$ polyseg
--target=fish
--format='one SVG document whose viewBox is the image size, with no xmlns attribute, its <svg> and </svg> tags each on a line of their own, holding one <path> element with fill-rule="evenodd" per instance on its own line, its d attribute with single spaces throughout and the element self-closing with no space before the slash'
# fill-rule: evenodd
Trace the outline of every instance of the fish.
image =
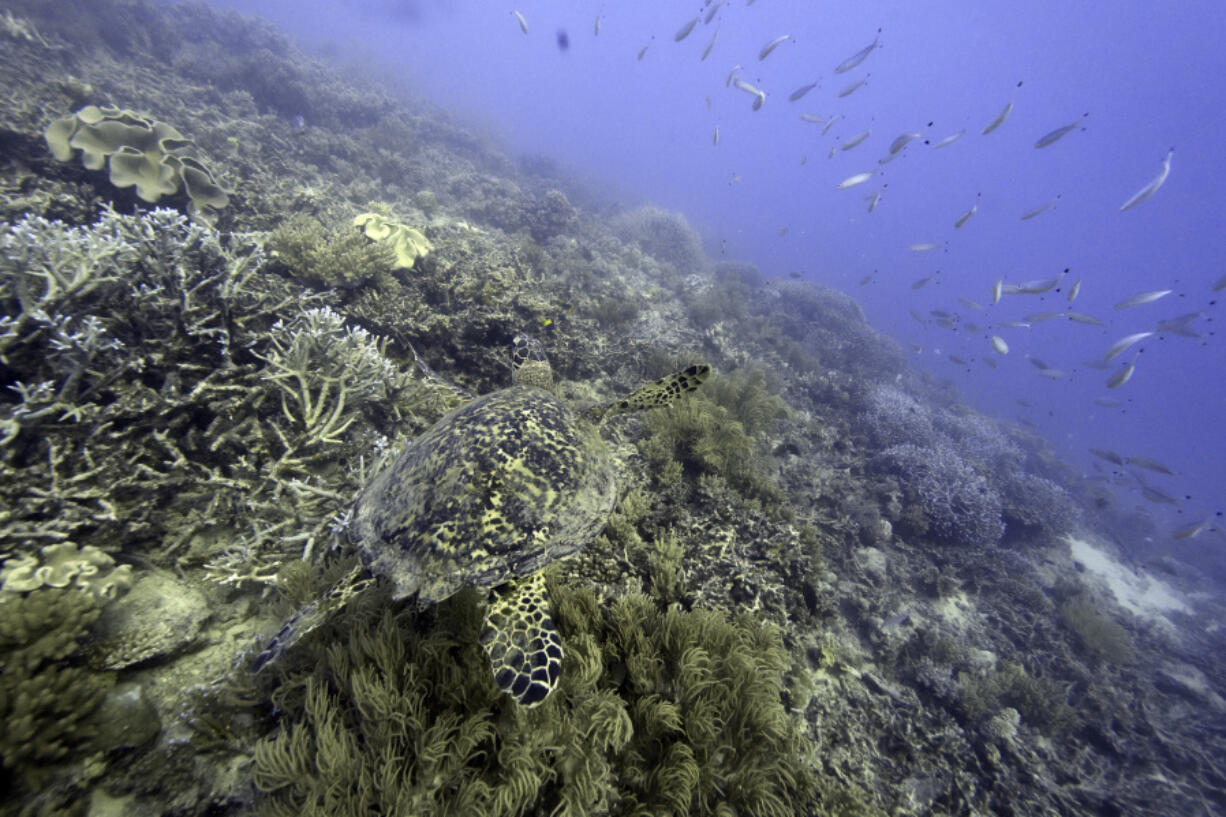
<svg viewBox="0 0 1226 817">
<path fill-rule="evenodd" d="M 879 41 L 879 36 L 870 44 L 843 61 L 834 70 L 834 74 L 842 74 L 854 69 L 859 65 L 878 47 Z"/>
<path fill-rule="evenodd" d="M 878 164 L 883 166 L 887 164 L 897 158 L 899 154 L 888 154 L 878 160 Z"/>
<path fill-rule="evenodd" d="M 1201 335 L 1188 327 L 1191 322 L 1201 317 L 1203 313 L 1197 312 L 1183 315 L 1173 318 L 1160 321 L 1155 325 L 1155 331 L 1198 339 Z"/>
<path fill-rule="evenodd" d="M 790 94 L 788 98 L 790 102 L 795 102 L 802 98 L 812 90 L 818 86 L 821 82 L 813 82 L 798 88 Z"/>
<path fill-rule="evenodd" d="M 1103 359 L 1104 362 L 1108 362 L 1123 352 L 1136 343 L 1155 334 L 1151 331 L 1147 331 L 1129 335 L 1121 339 L 1112 345 L 1108 350 Z"/>
<path fill-rule="evenodd" d="M 838 151 L 838 145 L 832 145 L 828 152 L 828 158 L 833 159 L 837 155 Z"/>
<path fill-rule="evenodd" d="M 848 85 L 838 92 L 837 97 L 840 98 L 845 98 L 866 84 L 869 78 L 869 75 L 867 75 Z"/>
<path fill-rule="evenodd" d="M 1048 369 L 1043 369 L 1038 372 L 1039 375 L 1052 380 L 1057 380 L 1062 379 L 1067 376 L 1067 372 L 1053 368 L 1046 368 Z"/>
<path fill-rule="evenodd" d="M 1003 293 L 1004 280 L 1001 278 L 994 283 L 992 290 L 992 303 L 995 304 L 999 302 Z"/>
<path fill-rule="evenodd" d="M 892 155 L 896 154 L 909 144 L 913 140 L 922 138 L 922 134 L 918 132 L 908 132 L 899 135 L 891 144 L 888 151 Z"/>
<path fill-rule="evenodd" d="M 1027 329 L 1032 327 L 1030 323 L 1023 321 L 1001 321 L 1000 326 L 1007 328 Z"/>
<path fill-rule="evenodd" d="M 1091 454 L 1115 465 L 1122 466 L 1125 464 L 1123 457 L 1114 451 L 1096 448 L 1089 448 L 1088 450 Z"/>
<path fill-rule="evenodd" d="M 1127 363 L 1127 365 L 1112 375 L 1106 382 L 1107 387 L 1112 389 L 1120 387 L 1129 381 L 1135 372 L 1135 361 Z"/>
<path fill-rule="evenodd" d="M 846 151 L 855 148 L 871 136 L 871 130 L 866 130 L 852 137 L 841 145 L 841 150 Z"/>
<path fill-rule="evenodd" d="M 738 72 L 742 70 L 742 66 L 738 63 L 731 68 L 726 80 L 726 87 L 731 87 Z"/>
<path fill-rule="evenodd" d="M 715 125 L 713 133 L 713 146 L 718 147 L 719 144 L 720 134 L 718 125 Z"/>
<path fill-rule="evenodd" d="M 600 15 L 597 15 L 594 21 L 594 36 L 599 36 L 601 30 L 602 18 Z"/>
<path fill-rule="evenodd" d="M 1149 501 L 1158 504 L 1177 504 L 1178 500 L 1169 494 L 1161 490 L 1148 485 L 1142 484 L 1141 493 L 1144 498 Z"/>
<path fill-rule="evenodd" d="M 977 211 L 978 205 L 974 205 L 956 220 L 954 225 L 956 229 L 960 228 L 966 224 Z"/>
<path fill-rule="evenodd" d="M 991 133 L 1003 124 L 1013 109 L 1015 103 L 1011 101 L 1005 107 L 998 116 L 987 125 L 981 132 L 983 136 Z"/>
<path fill-rule="evenodd" d="M 1127 200 L 1120 208 L 1121 211 L 1127 211 L 1139 205 L 1150 198 L 1162 187 L 1169 175 L 1174 148 L 1170 148 L 1164 160 L 1162 168 L 1157 177 Z"/>
<path fill-rule="evenodd" d="M 780 237 L 785 237 L 789 231 L 789 226 L 784 226 L 786 227 L 781 228 L 777 235 Z"/>
<path fill-rule="evenodd" d="M 985 309 L 984 307 L 973 300 L 960 296 L 956 300 L 968 309 L 979 310 Z"/>
<path fill-rule="evenodd" d="M 868 202 L 867 212 L 871 214 L 875 211 L 881 199 L 882 195 L 882 191 L 876 191 L 876 192 L 869 194 L 865 197 Z"/>
<path fill-rule="evenodd" d="M 765 92 L 759 91 L 755 97 L 754 101 L 752 104 L 752 110 L 755 111 L 759 110 L 764 104 L 766 100 L 766 96 Z"/>
<path fill-rule="evenodd" d="M 1176 540 L 1185 540 L 1194 538 L 1206 530 L 1210 528 L 1213 518 L 1210 517 L 1202 521 L 1181 528 L 1173 532 L 1172 536 Z"/>
<path fill-rule="evenodd" d="M 824 118 L 818 115 L 809 113 L 803 113 L 798 116 L 803 121 L 816 124 L 821 124 L 826 121 Z"/>
<path fill-rule="evenodd" d="M 953 363 L 957 365 L 962 366 L 968 365 L 966 360 L 954 354 L 951 353 L 947 355 L 949 360 Z"/>
<path fill-rule="evenodd" d="M 1128 298 L 1114 305 L 1115 310 L 1123 310 L 1154 302 L 1172 293 L 1174 290 L 1159 290 L 1155 291 L 1143 292 Z"/>
<path fill-rule="evenodd" d="M 674 41 L 679 42 L 685 39 L 692 31 L 698 23 L 700 18 L 696 16 L 689 21 L 678 30 L 674 36 Z"/>
<path fill-rule="evenodd" d="M 865 286 L 873 281 L 873 275 L 869 274 L 861 278 L 858 283 L 859 286 Z"/>
<path fill-rule="evenodd" d="M 1030 323 L 1039 323 L 1059 319 L 1064 317 L 1064 313 L 1053 311 L 1046 311 L 1027 314 L 1023 319 Z"/>
<path fill-rule="evenodd" d="M 913 252 L 925 252 L 939 249 L 943 246 L 939 243 L 925 242 L 909 244 L 908 249 Z"/>
<path fill-rule="evenodd" d="M 1099 360 L 1089 360 L 1082 363 L 1083 366 L 1090 369 L 1106 371 L 1111 368 L 1108 362 Z"/>
<path fill-rule="evenodd" d="M 1077 312 L 1069 312 L 1063 313 L 1068 320 L 1086 325 L 1099 326 L 1107 326 L 1104 322 L 1092 316 Z"/>
<path fill-rule="evenodd" d="M 1021 215 L 1020 220 L 1029 220 L 1034 218 L 1054 207 L 1059 196 L 1046 203 L 1032 208 L 1026 211 Z"/>
<path fill-rule="evenodd" d="M 758 56 L 759 61 L 763 61 L 780 45 L 787 40 L 791 39 L 790 35 L 785 34 L 778 37 L 765 45 L 761 50 Z"/>
<path fill-rule="evenodd" d="M 723 0 L 722 0 L 711 5 L 704 18 L 704 25 L 710 24 L 718 11 L 724 4 Z"/>
<path fill-rule="evenodd" d="M 641 48 L 637 55 L 637 60 L 640 61 L 642 60 L 650 47 L 650 42 Z"/>
<path fill-rule="evenodd" d="M 1040 149 L 1052 145 L 1068 134 L 1077 129 L 1081 122 L 1081 119 L 1086 117 L 1090 114 L 1086 113 L 1083 117 L 1068 124 L 1051 131 L 1043 136 L 1034 143 L 1035 149 Z"/>
<path fill-rule="evenodd" d="M 1001 355 L 1006 355 L 1009 351 L 1008 345 L 1004 339 L 996 335 L 994 335 L 989 339 L 995 351 Z"/>
<path fill-rule="evenodd" d="M 847 189 L 859 185 L 868 181 L 873 177 L 874 171 L 869 171 L 856 174 L 847 178 L 837 185 L 837 189 Z"/>
<path fill-rule="evenodd" d="M 1062 279 L 1062 276 L 1053 278 L 1032 280 L 1016 285 L 1016 294 L 1042 294 L 1056 287 Z"/>
<path fill-rule="evenodd" d="M 929 310 L 929 314 L 935 317 L 940 318 L 953 318 L 954 316 L 950 313 L 944 310 L 938 309 Z"/>
<path fill-rule="evenodd" d="M 1040 359 L 1027 355 L 1026 357 L 1029 362 L 1039 370 L 1045 370 L 1051 368 L 1050 366 Z"/>
<path fill-rule="evenodd" d="M 1120 401 L 1112 398 L 1098 397 L 1092 400 L 1092 402 L 1101 407 L 1112 409 L 1122 407 L 1123 403 Z"/>
<path fill-rule="evenodd" d="M 526 20 L 523 14 L 519 10 L 514 10 L 513 13 L 517 20 L 522 33 L 526 34 L 530 31 Z"/>
<path fill-rule="evenodd" d="M 913 319 L 922 325 L 926 325 L 927 322 L 925 318 L 914 309 L 909 309 L 909 313 Z"/>
<path fill-rule="evenodd" d="M 1068 302 L 1072 303 L 1079 295 L 1082 283 L 1082 279 L 1078 279 L 1072 286 L 1069 291 L 1067 297 Z"/>
<path fill-rule="evenodd" d="M 738 89 L 754 95 L 762 94 L 763 92 L 755 86 L 750 83 L 738 78 L 732 80 L 732 84 Z"/>
<path fill-rule="evenodd" d="M 916 281 L 911 284 L 911 289 L 916 290 L 920 289 L 927 285 L 931 279 L 931 276 L 926 276 Z"/>
<path fill-rule="evenodd" d="M 1176 476 L 1175 472 L 1163 463 L 1154 459 L 1143 457 L 1134 457 L 1130 456 L 1125 458 L 1125 463 L 1130 465 L 1157 473 L 1172 476 Z"/>
<path fill-rule="evenodd" d="M 931 146 L 935 149 L 943 148 L 952 144 L 965 135 L 966 129 L 964 128 L 940 140 Z"/>
<path fill-rule="evenodd" d="M 1226 289 L 1226 276 L 1223 276 L 1216 281 L 1213 285 L 1211 289 L 1215 292 L 1221 291 Z"/>
<path fill-rule="evenodd" d="M 980 358 L 984 364 L 994 369 L 998 367 L 997 362 L 993 359 L 989 357 Z"/>
<path fill-rule="evenodd" d="M 720 31 L 716 30 L 711 39 L 702 52 L 700 57 L 700 61 L 704 61 L 708 57 L 717 41 Z"/>
<path fill-rule="evenodd" d="M 828 134 L 829 132 L 838 121 L 844 118 L 842 114 L 836 114 L 827 121 L 821 132 L 823 136 Z"/>
</svg>

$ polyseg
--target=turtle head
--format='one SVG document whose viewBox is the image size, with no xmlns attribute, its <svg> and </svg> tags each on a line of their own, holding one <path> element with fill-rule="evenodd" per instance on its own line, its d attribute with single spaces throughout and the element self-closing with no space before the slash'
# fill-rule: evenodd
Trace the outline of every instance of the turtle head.
<svg viewBox="0 0 1226 817">
<path fill-rule="evenodd" d="M 511 351 L 513 384 L 552 391 L 554 387 L 554 380 L 551 367 L 543 346 L 537 338 L 524 334 L 519 334 L 514 338 Z"/>
</svg>

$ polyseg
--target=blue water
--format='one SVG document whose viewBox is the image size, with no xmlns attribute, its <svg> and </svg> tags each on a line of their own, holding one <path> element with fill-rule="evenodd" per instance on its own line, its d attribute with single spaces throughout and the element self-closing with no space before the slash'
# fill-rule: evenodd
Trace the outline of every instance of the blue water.
<svg viewBox="0 0 1226 817">
<path fill-rule="evenodd" d="M 773 276 L 799 275 L 853 294 L 875 326 L 913 350 L 914 363 L 956 383 L 967 403 L 1036 425 L 1061 455 L 1090 475 L 1114 476 L 1089 446 L 1160 459 L 1178 476 L 1144 475 L 1153 485 L 1182 498 L 1177 507 L 1145 503 L 1134 481 L 1116 488 L 1124 504 L 1143 506 L 1167 532 L 1226 508 L 1226 358 L 1213 284 L 1226 276 L 1226 162 L 1221 145 L 1226 107 L 1226 4 L 1218 2 L 830 3 L 732 0 L 678 43 L 673 36 L 704 7 L 698 2 L 611 3 L 566 1 L 333 3 L 320 0 L 232 0 L 222 4 L 265 16 L 319 53 L 414 89 L 500 141 L 510 152 L 552 155 L 633 203 L 646 200 L 682 212 L 704 234 L 710 254 L 751 261 Z M 1119 338 L 1185 313 L 1196 313 L 1195 338 L 1156 335 L 1115 359 L 1109 371 L 1086 367 Z M 991 301 L 991 285 L 1054 277 L 1068 269 L 1059 291 Z M 1059 320 L 1015 330 L 998 325 L 1034 312 L 1071 309 L 1102 319 L 1106 328 Z M 887 166 L 877 164 L 899 133 L 918 130 L 932 143 L 964 128 L 968 135 L 940 151 L 915 141 Z M 1152 199 L 1125 213 L 1119 207 L 1155 177 L 1173 146 L 1171 176 Z M 1187 556 L 1226 544 L 1219 533 L 1184 542 L 1157 542 Z M 769 95 L 756 113 L 749 93 L 725 86 L 729 70 L 739 62 L 742 78 Z M 1120 312 L 1112 305 L 1140 291 L 1174 290 L 1156 303 Z M 880 45 L 857 69 L 835 76 L 833 68 L 879 36 Z M 1035 149 L 1036 139 L 1078 119 L 1078 128 L 1048 148 Z M 873 134 L 862 145 L 828 158 L 829 149 L 868 128 Z M 929 319 L 934 308 L 958 314 L 958 330 L 939 329 Z M 1107 377 L 1131 361 L 1136 374 L 1118 389 L 1107 389 Z M 979 133 L 1010 101 L 1016 105 L 1006 122 L 989 136 Z M 865 185 L 838 191 L 838 182 L 870 169 L 879 173 Z M 829 130 L 798 118 L 800 113 L 844 117 Z M 1066 379 L 1046 380 L 1027 355 L 1068 373 Z M 1027 222 L 1020 214 L 1059 195 L 1055 208 Z M 757 57 L 764 45 L 782 34 L 792 35 L 763 62 Z M 988 345 L 991 334 L 1005 338 L 1011 351 L 1002 358 Z M 795 104 L 787 95 L 820 78 L 821 85 Z M 867 74 L 869 82 L 842 100 L 836 93 Z M 907 247 L 920 242 L 940 243 L 942 249 L 918 254 Z M 877 210 L 869 215 L 864 195 L 884 191 Z M 959 230 L 953 222 L 976 203 L 977 213 Z M 1080 278 L 1082 294 L 1070 306 L 1067 287 Z M 1118 399 L 1120 408 L 1098 407 L 1094 398 Z M 986 306 L 978 312 L 958 302 L 960 296 Z M 718 30 L 718 39 L 704 62 L 700 54 Z"/>
</svg>

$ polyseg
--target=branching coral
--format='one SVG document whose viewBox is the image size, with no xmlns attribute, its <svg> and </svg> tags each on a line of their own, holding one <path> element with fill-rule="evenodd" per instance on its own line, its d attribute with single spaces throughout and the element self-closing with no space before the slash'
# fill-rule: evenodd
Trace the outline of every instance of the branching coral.
<svg viewBox="0 0 1226 817">
<path fill-rule="evenodd" d="M 998 543 L 1004 530 L 1001 514 L 1001 499 L 985 478 L 963 461 L 949 445 L 939 442 L 928 448 L 907 443 L 890 447 L 874 458 L 874 465 L 883 472 L 895 474 L 901 483 L 918 502 L 931 534 L 940 541 L 967 546 L 989 546 Z"/>
<path fill-rule="evenodd" d="M 286 677 L 277 704 L 302 714 L 256 748 L 255 780 L 266 794 L 266 814 L 322 815 L 380 813 L 513 815 L 529 811 L 558 814 L 789 815 L 804 807 L 816 790 L 806 745 L 780 705 L 781 675 L 787 659 L 777 631 L 746 616 L 734 618 L 712 611 L 663 610 L 647 597 L 630 596 L 604 606 L 591 591 L 555 587 L 555 614 L 569 646 L 562 688 L 537 710 L 505 705 L 491 681 L 476 637 L 480 622 L 475 593 L 467 591 L 435 608 L 436 619 L 355 611 L 351 617 L 366 617 L 349 636 L 328 646 L 325 660 Z"/>
</svg>

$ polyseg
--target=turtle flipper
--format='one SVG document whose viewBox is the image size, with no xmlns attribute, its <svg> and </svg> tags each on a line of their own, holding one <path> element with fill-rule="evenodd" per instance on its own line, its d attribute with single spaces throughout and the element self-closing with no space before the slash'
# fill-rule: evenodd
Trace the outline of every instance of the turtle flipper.
<svg viewBox="0 0 1226 817">
<path fill-rule="evenodd" d="M 361 579 L 363 568 L 359 563 L 319 597 L 306 604 L 290 617 L 255 658 L 252 665 L 252 671 L 257 673 L 278 660 L 283 654 L 303 637 L 323 623 L 334 613 L 346 605 L 351 598 L 373 583 L 373 578 Z"/>
<path fill-rule="evenodd" d="M 561 640 L 550 614 L 543 574 L 537 573 L 514 583 L 502 591 L 494 591 L 487 609 L 480 640 L 490 659 L 495 682 L 520 705 L 531 707 L 541 704 L 555 688 L 560 677 L 563 652 Z"/>
<path fill-rule="evenodd" d="M 696 390 L 711 375 L 711 367 L 707 364 L 695 364 L 646 384 L 626 395 L 597 408 L 594 412 L 596 419 L 602 419 L 607 416 L 666 405 L 688 392 Z"/>
</svg>

